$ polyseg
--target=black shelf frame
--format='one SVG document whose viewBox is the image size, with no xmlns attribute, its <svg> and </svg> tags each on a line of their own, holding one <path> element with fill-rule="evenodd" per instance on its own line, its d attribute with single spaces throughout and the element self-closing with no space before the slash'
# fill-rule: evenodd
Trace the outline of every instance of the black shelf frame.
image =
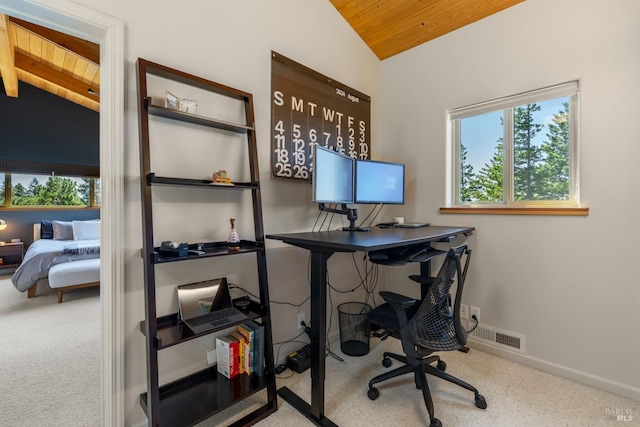
<svg viewBox="0 0 640 427">
<path fill-rule="evenodd" d="M 193 243 L 187 245 L 189 250 L 202 251 L 204 254 L 199 254 L 189 253 L 184 256 L 172 256 L 164 255 L 159 253 L 160 247 L 154 247 L 153 251 L 150 255 L 150 261 L 154 264 L 158 264 L 170 262 L 177 262 L 221 256 L 227 256 L 264 251 L 264 242 L 258 242 L 245 240 L 241 240 L 239 249 L 233 250 L 229 250 L 227 242 L 215 242 Z"/>
<path fill-rule="evenodd" d="M 149 173 L 147 176 L 147 183 L 150 185 L 169 185 L 202 187 L 207 188 L 229 190 L 242 190 L 249 189 L 254 190 L 260 188 L 258 182 L 232 182 L 233 185 L 225 185 L 215 184 L 209 180 L 194 179 L 186 178 L 157 176 L 153 173 Z"/>
<path fill-rule="evenodd" d="M 144 265 L 145 320 L 140 322 L 140 330 L 146 341 L 146 357 L 147 391 L 140 396 L 140 403 L 147 416 L 149 426 L 188 426 L 193 425 L 261 390 L 266 390 L 266 404 L 230 425 L 234 426 L 248 426 L 254 424 L 277 410 L 277 401 L 266 258 L 258 164 L 257 144 L 254 126 L 255 121 L 252 94 L 143 59 L 139 58 L 137 62 L 138 104 L 139 120 L 143 247 L 141 253 Z M 265 332 L 264 377 L 240 375 L 230 380 L 218 374 L 216 365 L 165 385 L 159 385 L 159 351 L 215 332 L 195 334 L 183 325 L 177 313 L 158 316 L 156 306 L 155 267 L 159 264 L 204 259 L 221 256 L 246 256 L 253 253 L 257 267 L 257 280 L 259 287 L 259 301 L 251 301 L 248 317 L 262 324 Z M 188 249 L 205 251 L 201 254 L 189 253 L 185 256 L 169 256 L 160 253 L 160 248 L 154 246 L 152 189 L 155 186 L 189 187 L 230 191 L 251 191 L 255 240 L 242 240 L 239 250 L 229 250 L 226 242 L 201 242 L 188 244 Z M 166 119 L 246 135 L 250 182 L 235 182 L 231 185 L 217 185 L 208 180 L 155 175 L 151 170 L 149 116 L 157 116 Z M 244 102 L 245 124 L 237 124 L 154 105 L 147 93 L 147 75 L 153 75 L 195 87 Z M 230 328 L 231 323 L 216 331 Z"/>
<path fill-rule="evenodd" d="M 246 320 L 230 323 L 206 332 L 196 334 L 183 324 L 178 313 L 173 313 L 156 318 L 157 328 L 157 333 L 153 340 L 155 349 L 159 350 L 173 346 L 184 342 L 220 331 L 237 325 L 245 322 Z M 262 324 L 263 318 L 266 314 L 265 307 L 254 301 L 250 301 L 249 312 L 245 314 L 251 320 L 257 320 Z M 146 334 L 146 321 L 140 321 L 140 330 L 142 334 Z M 239 299 L 247 299 L 243 297 Z"/>
<path fill-rule="evenodd" d="M 268 387 L 270 383 L 275 382 L 274 373 L 265 374 L 262 378 L 252 373 L 252 376 L 242 375 L 229 379 L 218 373 L 216 365 L 160 387 L 159 392 L 159 408 L 163 426 L 192 426 L 246 398 Z M 274 411 L 275 402 L 269 402 L 230 426 L 244 426 L 249 420 L 256 422 L 264 418 Z M 148 405 L 148 393 L 142 393 L 139 399 L 142 407 L 147 413 Z M 203 408 L 202 401 L 212 402 L 209 406 Z"/>
<path fill-rule="evenodd" d="M 243 134 L 255 129 L 252 125 L 244 125 L 210 118 L 177 110 L 173 110 L 168 108 L 151 104 L 151 98 L 145 98 L 145 104 L 148 114 L 161 117 L 195 124 L 215 128 Z"/>
</svg>

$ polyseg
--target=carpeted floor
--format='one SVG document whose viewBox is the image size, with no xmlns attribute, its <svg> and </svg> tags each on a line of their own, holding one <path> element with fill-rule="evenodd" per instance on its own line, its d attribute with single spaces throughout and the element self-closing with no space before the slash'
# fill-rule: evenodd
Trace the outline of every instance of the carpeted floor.
<svg viewBox="0 0 640 427">
<path fill-rule="evenodd" d="M 82 289 L 65 295 L 63 304 L 58 304 L 54 293 L 50 292 L 27 300 L 26 294 L 17 292 L 6 275 L 0 277 L 0 310 L 2 346 L 0 353 L 0 426 L 16 427 L 37 426 L 91 427 L 100 425 L 100 302 L 98 288 Z M 445 427 L 490 426 L 550 426 L 593 427 L 640 426 L 640 403 L 586 386 L 472 349 L 470 353 L 450 352 L 442 354 L 449 372 L 476 386 L 486 398 L 489 407 L 484 411 L 475 407 L 472 393 L 436 378 L 428 379 L 437 415 Z M 379 384 L 380 396 L 375 402 L 367 398 L 368 380 L 387 369 L 380 364 L 383 351 L 400 352 L 399 342 L 393 339 L 382 341 L 372 338 L 370 353 L 362 357 L 343 356 L 337 344 L 333 349 L 344 361 L 328 357 L 326 373 L 325 415 L 340 426 L 428 426 L 428 416 L 419 390 L 413 385 L 411 375 Z M 258 427 L 296 427 L 314 425 L 279 397 L 279 410 L 259 423 Z M 264 403 L 265 396 L 263 391 L 201 423 L 200 427 L 227 425 L 248 411 Z M 309 403 L 310 399 L 310 370 L 298 375 L 286 370 L 277 380 L 278 387 L 287 386 Z M 628 421 L 616 421 L 616 414 L 626 415 Z"/>
<path fill-rule="evenodd" d="M 10 281 L 10 275 L 1 275 L 0 280 L 0 335 L 2 342 L 0 353 L 0 426 L 15 427 L 52 426 L 79 427 L 100 426 L 101 420 L 100 386 L 101 324 L 99 288 L 80 289 L 73 292 L 65 293 L 63 302 L 58 305 L 56 293 L 39 285 L 37 298 L 28 299 L 26 293 L 18 292 Z"/>
<path fill-rule="evenodd" d="M 595 427 L 640 426 L 640 403 L 586 386 L 473 349 L 468 354 L 457 352 L 442 353 L 441 357 L 446 361 L 448 372 L 474 385 L 487 400 L 487 410 L 476 409 L 472 393 L 449 383 L 433 377 L 428 378 L 437 416 L 445 427 L 485 427 L 548 426 Z M 372 339 L 370 353 L 362 357 L 343 356 L 337 345 L 333 350 L 345 361 L 341 362 L 327 356 L 325 407 L 325 415 L 338 425 L 354 427 L 383 426 L 429 426 L 429 421 L 420 390 L 416 389 L 411 375 L 379 384 L 380 397 L 372 402 L 367 396 L 368 380 L 388 369 L 381 365 L 383 351 L 401 352 L 400 343 L 394 339 L 383 341 Z M 259 423 L 257 427 L 297 427 L 314 425 L 279 397 L 279 410 Z M 308 370 L 301 375 L 285 371 L 277 381 L 278 387 L 287 386 L 310 403 L 310 375 Z M 201 427 L 228 425 L 230 419 L 238 419 L 237 408 L 232 408 L 200 424 Z M 258 401 L 263 404 L 266 397 L 259 395 L 242 403 L 246 407 Z M 616 413 L 631 415 L 631 420 L 626 422 L 616 420 Z"/>
</svg>

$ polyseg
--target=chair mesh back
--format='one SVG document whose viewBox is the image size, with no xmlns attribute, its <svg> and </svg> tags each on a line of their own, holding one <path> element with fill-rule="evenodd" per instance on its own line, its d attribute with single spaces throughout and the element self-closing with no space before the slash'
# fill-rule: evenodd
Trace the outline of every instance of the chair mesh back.
<svg viewBox="0 0 640 427">
<path fill-rule="evenodd" d="M 459 308 L 461 292 L 464 280 L 459 280 L 456 298 L 455 311 L 452 302 L 450 290 L 457 275 L 461 275 L 461 279 L 464 279 L 465 272 L 460 271 L 460 258 L 467 248 L 465 245 L 450 249 L 434 282 L 429 289 L 417 312 L 405 327 L 408 327 L 415 345 L 438 351 L 449 351 L 458 349 L 466 345 L 466 333 L 460 325 L 459 336 L 456 331 L 456 323 L 460 324 L 458 317 L 457 323 L 453 315 L 459 316 L 459 313 L 455 313 Z M 458 338 L 463 338 L 463 342 Z"/>
</svg>

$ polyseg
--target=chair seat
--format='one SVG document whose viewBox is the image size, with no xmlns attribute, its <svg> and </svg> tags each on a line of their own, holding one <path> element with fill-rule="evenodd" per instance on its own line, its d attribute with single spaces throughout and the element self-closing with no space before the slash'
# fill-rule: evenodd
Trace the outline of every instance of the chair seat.
<svg viewBox="0 0 640 427">
<path fill-rule="evenodd" d="M 398 317 L 391 305 L 388 303 L 383 303 L 370 311 L 367 315 L 370 321 L 379 325 L 384 328 L 399 331 L 401 327 Z M 411 318 L 417 311 L 420 305 L 421 304 L 416 304 L 407 310 L 408 317 Z"/>
</svg>

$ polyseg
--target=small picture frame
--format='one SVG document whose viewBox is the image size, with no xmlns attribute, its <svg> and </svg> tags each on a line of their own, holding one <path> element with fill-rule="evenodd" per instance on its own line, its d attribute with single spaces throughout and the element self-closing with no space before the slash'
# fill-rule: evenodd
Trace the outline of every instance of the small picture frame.
<svg viewBox="0 0 640 427">
<path fill-rule="evenodd" d="M 195 100 L 185 99 L 181 98 L 179 101 L 179 109 L 180 111 L 192 114 L 196 114 L 197 112 L 197 101 Z"/>
<path fill-rule="evenodd" d="M 169 109 L 176 110 L 178 110 L 179 98 L 167 91 L 166 93 L 165 102 L 165 107 Z"/>
</svg>

